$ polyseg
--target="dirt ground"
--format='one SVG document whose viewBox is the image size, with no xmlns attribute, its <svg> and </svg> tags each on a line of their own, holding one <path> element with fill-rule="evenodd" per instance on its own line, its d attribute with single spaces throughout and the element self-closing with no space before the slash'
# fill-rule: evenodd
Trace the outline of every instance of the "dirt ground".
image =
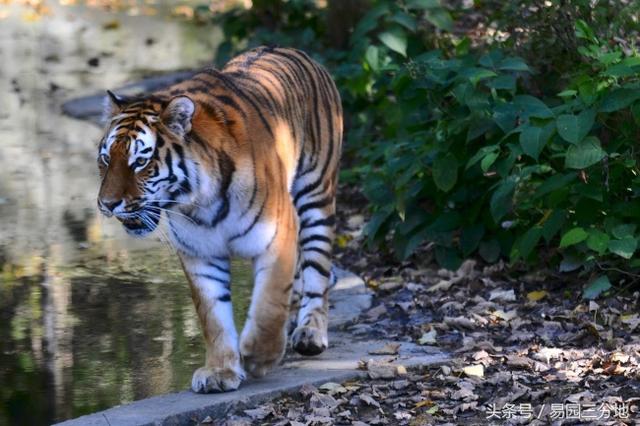
<svg viewBox="0 0 640 426">
<path fill-rule="evenodd" d="M 400 263 L 376 251 L 364 249 L 362 229 L 367 217 L 360 207 L 366 205 L 357 192 L 343 187 L 340 200 L 350 200 L 350 204 L 340 204 L 336 261 L 360 274 L 377 293 L 373 307 L 344 328 L 354 334 L 399 341 L 418 342 L 427 348 L 434 346 L 449 352 L 452 358 L 448 364 L 405 372 L 400 369 L 382 374 L 363 358 L 362 367 L 368 374 L 368 378 L 345 383 L 328 383 L 318 387 L 305 387 L 299 393 L 287 395 L 260 406 L 233 406 L 226 419 L 193 419 L 204 424 L 229 425 L 375 425 L 488 424 L 505 425 L 640 424 L 640 316 L 637 309 L 640 292 L 632 287 L 612 291 L 595 300 L 584 300 L 581 296 L 585 279 L 552 271 L 528 271 L 523 267 L 511 267 L 505 264 L 488 265 L 469 259 L 456 271 L 441 270 L 434 264 L 429 245 L 408 261 Z M 379 351 L 392 355 L 397 351 L 396 345 L 382 345 Z"/>
</svg>

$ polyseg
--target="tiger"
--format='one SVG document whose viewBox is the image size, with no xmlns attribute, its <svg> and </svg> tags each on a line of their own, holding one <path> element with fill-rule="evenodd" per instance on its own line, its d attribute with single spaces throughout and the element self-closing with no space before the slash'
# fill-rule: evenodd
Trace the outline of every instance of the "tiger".
<svg viewBox="0 0 640 426">
<path fill-rule="evenodd" d="M 289 340 L 294 351 L 307 356 L 318 355 L 328 347 L 328 293 L 332 262 L 332 245 L 335 233 L 338 172 L 342 146 L 343 120 L 340 94 L 328 71 L 300 49 L 261 46 L 234 57 L 221 69 L 207 66 L 188 79 L 152 93 L 127 97 L 107 90 L 104 135 L 99 142 L 98 163 L 101 182 L 97 199 L 98 209 L 104 216 L 117 218 L 129 235 L 142 238 L 155 231 L 162 220 L 166 226 L 161 227 L 179 259 L 188 283 L 206 346 L 204 366 L 192 373 L 191 389 L 198 393 L 231 391 L 237 389 L 248 374 L 261 378 L 282 360 Z M 239 337 L 232 312 L 230 257 L 251 259 L 254 283 L 246 321 Z"/>
</svg>

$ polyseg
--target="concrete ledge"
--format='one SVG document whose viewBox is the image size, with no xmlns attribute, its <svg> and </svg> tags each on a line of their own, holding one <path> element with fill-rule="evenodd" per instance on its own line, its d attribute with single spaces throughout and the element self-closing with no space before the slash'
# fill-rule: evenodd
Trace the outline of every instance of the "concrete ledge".
<svg viewBox="0 0 640 426">
<path fill-rule="evenodd" d="M 332 333 L 330 348 L 324 353 L 316 357 L 308 358 L 291 354 L 285 363 L 261 379 L 248 379 L 237 391 L 226 393 L 202 395 L 187 391 L 149 398 L 64 422 L 59 424 L 66 426 L 81 426 L 185 425 L 209 416 L 213 418 L 224 418 L 231 409 L 238 405 L 260 404 L 286 392 L 295 392 L 304 384 L 319 385 L 328 382 L 340 382 L 364 375 L 367 372 L 357 369 L 360 359 L 393 360 L 393 364 L 399 364 L 408 368 L 447 362 L 448 356 L 430 347 L 422 347 L 409 343 L 402 343 L 398 355 L 391 356 L 377 356 L 367 354 L 382 347 L 384 342 L 372 341 L 354 341 L 352 336 Z"/>
</svg>

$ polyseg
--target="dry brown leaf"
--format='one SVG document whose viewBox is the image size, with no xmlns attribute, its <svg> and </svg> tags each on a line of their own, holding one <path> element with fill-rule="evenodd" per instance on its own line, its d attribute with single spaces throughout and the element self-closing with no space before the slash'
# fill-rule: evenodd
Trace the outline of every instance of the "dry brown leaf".
<svg viewBox="0 0 640 426">
<path fill-rule="evenodd" d="M 382 347 L 378 349 L 367 352 L 372 355 L 394 355 L 398 354 L 399 349 L 402 345 L 400 343 L 396 343 L 392 342 L 386 344 Z"/>
</svg>

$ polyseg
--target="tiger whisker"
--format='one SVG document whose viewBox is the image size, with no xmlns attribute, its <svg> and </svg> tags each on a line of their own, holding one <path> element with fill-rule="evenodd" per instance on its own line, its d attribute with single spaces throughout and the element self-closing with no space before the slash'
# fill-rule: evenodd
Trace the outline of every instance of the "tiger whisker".
<svg viewBox="0 0 640 426">
<path fill-rule="evenodd" d="M 160 228 L 156 227 L 156 225 L 153 224 L 150 219 L 143 214 L 138 213 L 137 212 L 136 217 L 137 218 L 143 222 L 144 224 L 150 228 L 154 228 L 155 226 L 158 231 L 160 235 L 160 241 L 172 251 L 173 251 L 173 248 L 168 237 L 164 231 Z"/>
<path fill-rule="evenodd" d="M 166 212 L 167 214 L 172 213 L 170 214 L 175 214 L 179 216 L 183 217 L 192 223 L 197 226 L 198 225 L 193 219 L 186 215 L 175 211 L 163 208 L 156 206 L 151 207 L 152 210 L 147 211 L 147 213 L 151 214 L 152 213 L 158 215 L 159 218 L 160 214 L 154 211 L 153 210 L 157 210 Z"/>
<path fill-rule="evenodd" d="M 187 203 L 174 200 L 149 200 L 147 203 L 151 204 L 156 203 L 172 203 L 186 206 L 191 207 L 197 207 L 199 208 L 206 209 L 207 207 L 194 203 Z"/>
</svg>

